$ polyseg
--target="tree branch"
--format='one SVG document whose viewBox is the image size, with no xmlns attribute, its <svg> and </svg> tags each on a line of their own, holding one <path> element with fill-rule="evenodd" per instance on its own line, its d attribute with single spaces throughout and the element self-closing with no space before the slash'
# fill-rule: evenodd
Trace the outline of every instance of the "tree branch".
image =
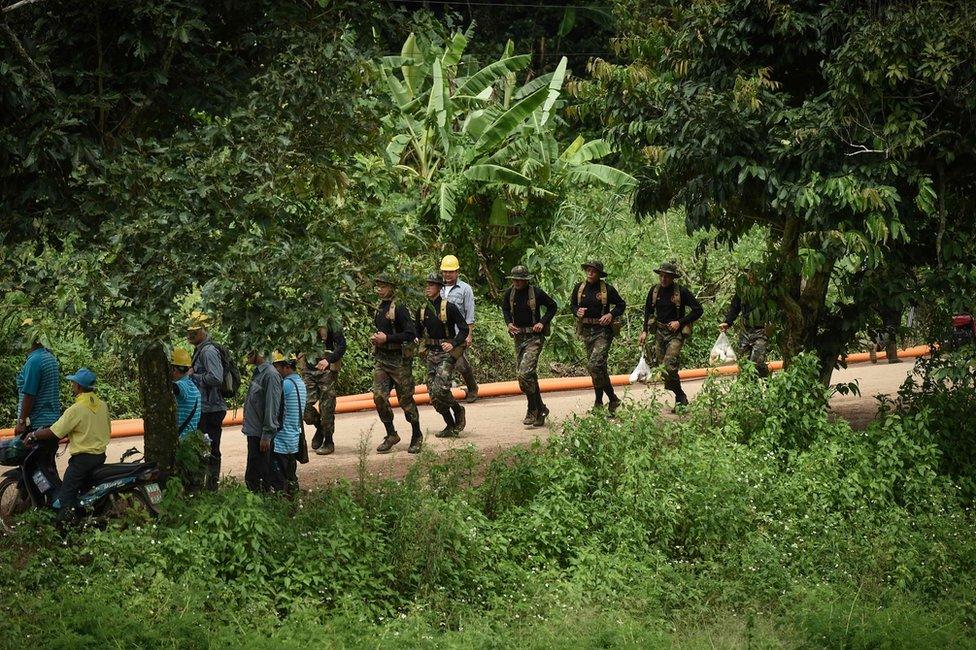
<svg viewBox="0 0 976 650">
<path fill-rule="evenodd" d="M 40 1 L 42 0 L 21 0 L 11 5 L 4 7 L 0 9 L 0 13 L 6 13 L 12 11 L 21 7 L 29 5 Z"/>
<path fill-rule="evenodd" d="M 34 74 L 38 79 L 45 90 L 53 96 L 57 93 L 51 79 L 36 63 L 30 56 L 16 35 L 10 28 L 6 21 L 2 20 L 0 23 L 0 29 L 7 38 L 16 53 L 23 59 L 27 66 Z M 9 7 L 3 10 L 5 11 L 10 8 Z"/>
</svg>

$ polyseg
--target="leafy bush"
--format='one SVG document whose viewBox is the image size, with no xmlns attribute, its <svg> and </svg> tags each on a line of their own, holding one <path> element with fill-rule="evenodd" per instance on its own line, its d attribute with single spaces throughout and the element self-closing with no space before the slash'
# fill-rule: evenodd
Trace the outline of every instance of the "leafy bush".
<svg viewBox="0 0 976 650">
<path fill-rule="evenodd" d="M 967 498 L 948 475 L 937 433 L 945 426 L 928 409 L 888 412 L 862 432 L 827 417 L 814 363 L 802 357 L 790 369 L 762 382 L 749 375 L 738 381 L 710 381 L 684 421 L 661 420 L 656 402 L 628 405 L 616 422 L 597 416 L 570 419 L 545 446 L 507 452 L 480 470 L 474 452 L 422 457 L 401 483 L 364 478 L 303 494 L 294 502 L 252 495 L 239 485 L 183 499 L 170 490 L 161 520 L 150 527 L 126 525 L 72 532 L 60 545 L 49 528 L 25 524 L 0 543 L 0 603 L 12 640 L 43 639 L 54 646 L 84 643 L 145 647 L 231 643 L 300 645 L 313 638 L 348 646 L 438 643 L 473 646 L 525 639 L 544 646 L 568 633 L 581 644 L 694 644 L 717 637 L 733 645 L 749 643 L 873 646 L 910 638 L 963 644 L 976 620 L 971 587 L 976 577 L 976 527 Z M 805 399 L 810 413 L 799 415 L 792 402 Z"/>
</svg>

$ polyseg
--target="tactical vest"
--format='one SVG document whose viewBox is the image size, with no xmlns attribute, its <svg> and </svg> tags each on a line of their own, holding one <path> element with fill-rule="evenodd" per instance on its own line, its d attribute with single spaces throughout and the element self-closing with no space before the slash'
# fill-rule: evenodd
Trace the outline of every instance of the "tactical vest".
<svg viewBox="0 0 976 650">
<path fill-rule="evenodd" d="M 674 305 L 679 318 L 683 317 L 682 310 L 681 293 L 681 286 L 676 282 L 673 283 L 672 304 Z M 656 308 L 661 285 L 657 283 L 652 290 L 652 312 L 647 323 L 648 329 L 652 324 L 656 324 Z M 680 331 L 683 336 L 688 337 L 692 334 L 692 325 L 688 324 L 683 326 Z"/>
<path fill-rule="evenodd" d="M 447 299 L 443 298 L 442 297 L 439 312 L 439 320 L 445 327 L 445 333 L 447 333 Z M 452 338 L 436 339 L 431 338 L 428 336 L 423 339 L 424 345 L 436 345 L 447 340 L 449 342 L 453 340 Z M 420 316 L 421 325 L 426 322 L 426 309 L 427 305 L 426 304 L 421 307 Z"/>
<path fill-rule="evenodd" d="M 600 290 L 598 296 L 601 302 L 601 314 L 605 315 L 609 313 L 608 296 L 608 290 L 606 282 L 602 280 L 600 282 Z M 610 326 L 614 334 L 619 334 L 622 327 L 622 322 L 615 317 L 611 322 Z M 586 282 L 581 282 L 577 288 L 577 304 L 581 306 Z M 578 318 L 578 325 L 597 325 L 599 319 L 583 318 Z"/>
</svg>

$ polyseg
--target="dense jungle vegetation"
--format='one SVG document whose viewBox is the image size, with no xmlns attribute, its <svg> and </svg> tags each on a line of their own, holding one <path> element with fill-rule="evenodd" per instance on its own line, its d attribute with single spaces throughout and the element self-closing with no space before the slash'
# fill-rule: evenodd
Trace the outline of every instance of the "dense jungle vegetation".
<svg viewBox="0 0 976 650">
<path fill-rule="evenodd" d="M 976 7 L 961 0 L 703 0 L 618 0 L 567 2 L 130 1 L 5 0 L 0 15 L 0 418 L 13 421 L 25 340 L 39 339 L 56 351 L 64 369 L 90 365 L 115 417 L 144 417 L 153 458 L 170 463 L 176 444 L 172 399 L 143 401 L 139 395 L 169 395 L 166 357 L 193 309 L 213 315 L 215 336 L 233 350 L 304 348 L 322 317 L 339 314 L 350 340 L 339 392 L 361 392 L 370 386 L 369 328 L 373 274 L 391 270 L 402 276 L 408 301 L 419 302 L 423 279 L 444 253 L 456 254 L 479 299 L 474 363 L 484 381 L 512 378 L 515 360 L 498 305 L 507 269 L 522 262 L 562 306 L 540 367 L 545 375 L 585 373 L 567 304 L 584 259 L 601 258 L 629 307 L 611 370 L 628 373 L 636 362 L 641 307 L 658 263 L 674 259 L 707 312 L 684 354 L 685 365 L 702 365 L 742 267 L 753 265 L 787 371 L 768 381 L 713 382 L 681 423 L 663 422 L 650 405 L 628 407 L 618 422 L 594 417 L 570 420 L 548 443 L 485 463 L 475 453 L 423 458 L 403 483 L 378 482 L 366 476 L 288 502 L 258 498 L 233 485 L 212 496 L 169 496 L 162 520 L 59 535 L 35 520 L 0 542 L 2 645 L 153 647 L 270 646 L 871 646 L 972 646 L 976 573 L 973 351 L 939 354 L 924 364 L 866 431 L 855 431 L 826 412 L 837 356 L 860 349 L 881 308 L 903 313 L 902 341 L 942 342 L 952 313 L 971 312 L 976 288 Z"/>
</svg>

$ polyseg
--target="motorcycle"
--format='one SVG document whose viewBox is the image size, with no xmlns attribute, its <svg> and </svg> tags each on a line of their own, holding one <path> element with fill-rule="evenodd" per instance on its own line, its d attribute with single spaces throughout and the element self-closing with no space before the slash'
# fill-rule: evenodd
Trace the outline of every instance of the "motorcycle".
<svg viewBox="0 0 976 650">
<path fill-rule="evenodd" d="M 85 514 L 98 518 L 117 516 L 134 509 L 144 512 L 149 519 L 158 516 L 157 506 L 163 498 L 161 486 L 167 475 L 153 463 L 123 461 L 139 451 L 131 449 L 122 456 L 119 463 L 107 463 L 95 470 L 90 484 L 82 488 L 77 510 Z M 19 436 L 0 442 L 0 465 L 14 467 L 0 475 L 0 526 L 7 534 L 13 529 L 13 518 L 31 509 L 55 509 L 60 483 L 56 468 L 44 466 L 40 445 L 28 445 Z"/>
<path fill-rule="evenodd" d="M 971 344 L 976 340 L 976 321 L 971 314 L 957 314 L 952 316 L 952 323 L 953 329 L 949 343 L 950 349 L 958 349 L 966 345 Z"/>
</svg>

